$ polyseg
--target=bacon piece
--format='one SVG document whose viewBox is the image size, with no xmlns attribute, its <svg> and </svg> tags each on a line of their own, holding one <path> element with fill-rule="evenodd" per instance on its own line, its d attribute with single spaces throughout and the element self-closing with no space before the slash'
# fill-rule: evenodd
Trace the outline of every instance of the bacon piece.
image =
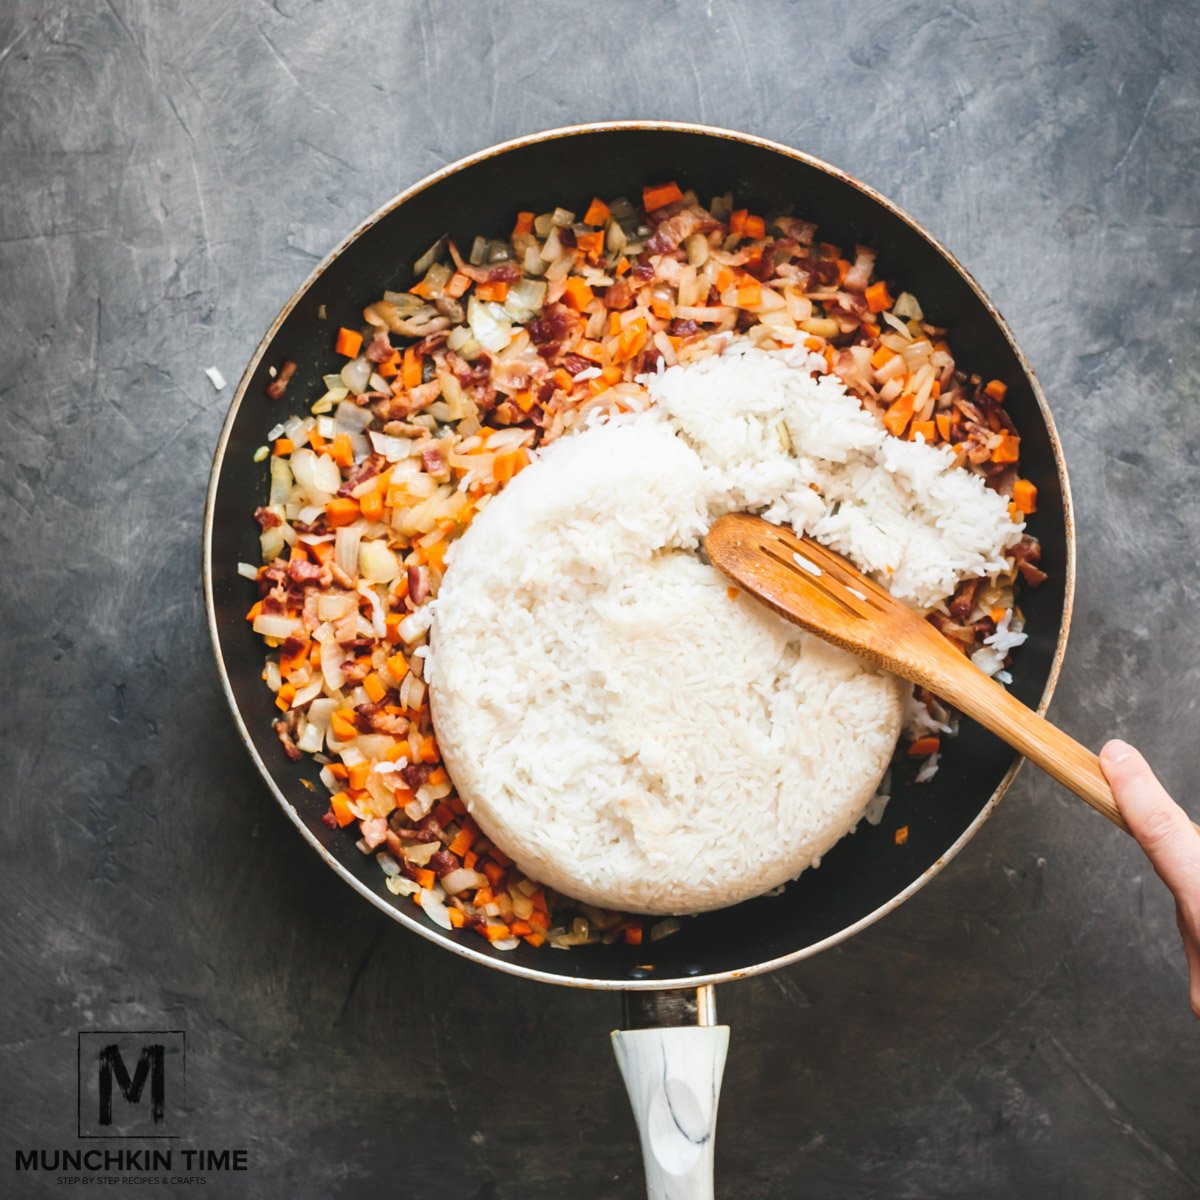
<svg viewBox="0 0 1200 1200">
<path fill-rule="evenodd" d="M 423 786 L 432 770 L 429 764 L 421 763 L 417 764 L 410 764 L 401 769 L 399 773 L 401 778 L 407 787 L 414 791 Z"/>
<path fill-rule="evenodd" d="M 365 357 L 372 363 L 380 364 L 389 361 L 395 352 L 386 329 L 378 329 L 365 353 Z"/>
<path fill-rule="evenodd" d="M 778 216 L 773 221 L 773 225 L 788 237 L 795 240 L 801 246 L 811 245 L 817 227 L 815 223 L 803 221 L 791 216 Z"/>
<path fill-rule="evenodd" d="M 262 530 L 266 530 L 277 527 L 283 524 L 282 518 L 276 513 L 263 506 L 255 508 L 254 517 Z"/>
<path fill-rule="evenodd" d="M 440 447 L 433 445 L 423 448 L 420 452 L 420 456 L 426 472 L 432 475 L 440 474 L 446 472 L 446 464 L 443 460 Z"/>
<path fill-rule="evenodd" d="M 847 292 L 863 293 L 869 283 L 871 274 L 874 268 L 876 254 L 873 249 L 862 246 L 856 246 L 856 260 L 842 281 L 842 286 Z"/>
<path fill-rule="evenodd" d="M 975 599 L 980 581 L 979 577 L 962 580 L 947 607 L 950 615 L 955 621 L 965 623 L 968 619 L 975 606 Z"/>
<path fill-rule="evenodd" d="M 657 220 L 657 229 L 646 244 L 646 251 L 651 254 L 661 254 L 676 250 L 686 238 L 697 232 L 707 232 L 719 227 L 719 223 L 707 210 L 696 204 L 686 205 L 679 202 L 648 215 L 648 219 L 654 222 L 660 212 L 664 218 Z"/>
<path fill-rule="evenodd" d="M 613 311 L 619 311 L 629 308 L 633 302 L 632 287 L 627 279 L 621 278 L 606 289 L 603 296 L 603 303 L 606 308 Z"/>
<path fill-rule="evenodd" d="M 443 849 L 434 854 L 427 864 L 430 869 L 434 870 L 439 879 L 443 877 L 460 866 L 459 860 L 453 855 Z"/>
<path fill-rule="evenodd" d="M 320 584 L 322 576 L 322 569 L 316 565 L 303 558 L 292 558 L 288 564 L 287 570 L 289 582 L 302 588 Z"/>
<path fill-rule="evenodd" d="M 303 754 L 293 739 L 288 724 L 284 719 L 273 722 L 273 727 L 288 759 L 294 762 L 302 759 Z"/>
<path fill-rule="evenodd" d="M 407 567 L 408 596 L 414 605 L 420 605 L 429 596 L 429 583 L 427 574 L 421 566 L 413 564 Z"/>
<path fill-rule="evenodd" d="M 699 326 L 696 321 L 689 319 L 677 319 L 672 321 L 669 330 L 669 335 L 680 337 L 692 336 L 699 332 Z"/>
<path fill-rule="evenodd" d="M 297 364 L 291 360 L 284 360 L 275 377 L 265 388 L 266 395 L 271 400 L 276 401 L 282 398 L 286 391 L 289 382 L 297 370 Z"/>
<path fill-rule="evenodd" d="M 372 453 L 353 467 L 344 483 L 340 486 L 337 493 L 339 497 L 349 497 L 356 487 L 367 480 L 380 474 L 387 467 L 387 460 L 382 454 Z"/>
<path fill-rule="evenodd" d="M 456 270 L 477 283 L 502 282 L 515 282 L 523 278 L 523 269 L 518 263 L 508 260 L 486 266 L 475 266 L 463 260 L 453 240 L 448 242 L 448 249 L 455 264 Z M 562 235 L 560 229 L 560 241 Z"/>
<path fill-rule="evenodd" d="M 1049 576 L 1036 565 L 1040 560 L 1041 548 L 1037 540 L 1025 534 L 1012 549 L 1011 554 L 1020 573 L 1027 584 L 1035 588 L 1044 582 Z"/>
</svg>

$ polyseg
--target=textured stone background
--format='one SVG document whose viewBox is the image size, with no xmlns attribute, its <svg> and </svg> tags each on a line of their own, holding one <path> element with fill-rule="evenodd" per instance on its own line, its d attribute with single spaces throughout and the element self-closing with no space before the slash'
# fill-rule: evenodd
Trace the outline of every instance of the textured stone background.
<svg viewBox="0 0 1200 1200">
<path fill-rule="evenodd" d="M 898 200 L 962 256 L 1007 315 L 1045 384 L 1064 436 L 1079 511 L 1079 605 L 1054 716 L 1090 744 L 1118 731 L 1142 744 L 1180 794 L 1200 775 L 1200 658 L 1195 635 L 1200 527 L 1199 301 L 1200 10 L 1186 0 L 1117 5 L 1114 0 L 754 3 L 313 0 L 7 1 L 0 12 L 0 275 L 5 724 L 3 743 L 3 1195 L 51 1195 L 55 1182 L 12 1175 L 13 1145 L 74 1145 L 74 1037 L 77 1028 L 186 1026 L 195 1142 L 250 1147 L 251 1177 L 213 1177 L 207 1194 L 267 1197 L 636 1197 L 642 1186 L 631 1121 L 607 1044 L 617 999 L 527 984 L 470 967 L 394 926 L 329 874 L 283 821 L 232 732 L 210 661 L 199 584 L 201 509 L 209 458 L 228 401 L 201 374 L 212 363 L 234 380 L 278 306 L 340 236 L 406 183 L 496 139 L 576 120 L 637 116 L 698 119 L 773 136 L 842 165 Z M 1170 904 L 1132 846 L 1030 769 L 952 869 L 894 916 L 818 960 L 720 992 L 722 1015 L 734 1026 L 717 1153 L 721 1195 L 743 1197 L 1192 1197 L 1200 1190 L 1200 1030 L 1189 1014 Z"/>
</svg>

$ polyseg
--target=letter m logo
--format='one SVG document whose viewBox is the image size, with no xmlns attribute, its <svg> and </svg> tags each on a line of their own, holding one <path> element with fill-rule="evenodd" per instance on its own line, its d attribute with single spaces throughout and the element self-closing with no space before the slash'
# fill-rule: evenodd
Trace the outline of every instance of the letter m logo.
<svg viewBox="0 0 1200 1200">
<path fill-rule="evenodd" d="M 79 1033 L 78 1056 L 78 1134 L 84 1138 L 136 1138 L 180 1137 L 179 1118 L 185 1107 L 185 1033 L 181 1031 L 91 1031 Z"/>
<path fill-rule="evenodd" d="M 132 1076 L 128 1073 L 119 1042 L 102 1046 L 99 1053 L 99 1105 L 98 1124 L 110 1127 L 113 1123 L 113 1086 L 114 1080 L 128 1104 L 140 1103 L 148 1077 L 150 1081 L 150 1106 L 151 1120 L 154 1125 L 161 1125 L 164 1119 L 165 1105 L 165 1046 L 160 1043 L 143 1045 Z"/>
</svg>

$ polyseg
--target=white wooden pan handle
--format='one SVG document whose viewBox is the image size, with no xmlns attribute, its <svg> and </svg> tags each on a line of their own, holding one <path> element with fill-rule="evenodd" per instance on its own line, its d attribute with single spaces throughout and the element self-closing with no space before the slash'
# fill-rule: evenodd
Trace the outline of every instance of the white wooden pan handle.
<svg viewBox="0 0 1200 1200">
<path fill-rule="evenodd" d="M 649 993 L 646 1000 L 627 1002 L 627 1014 L 634 1009 L 639 1026 L 646 1018 L 667 1021 L 690 1018 L 691 1024 L 658 1024 L 613 1032 L 614 1053 L 626 1084 L 640 1136 L 649 1200 L 713 1200 L 713 1167 L 717 1105 L 728 1045 L 729 1027 L 712 1024 L 716 1014 L 710 986 L 692 993 Z"/>
</svg>

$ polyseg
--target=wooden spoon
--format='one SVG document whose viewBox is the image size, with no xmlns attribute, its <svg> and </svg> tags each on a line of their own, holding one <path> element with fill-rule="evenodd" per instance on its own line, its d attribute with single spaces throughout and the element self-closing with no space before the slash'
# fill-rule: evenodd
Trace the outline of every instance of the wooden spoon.
<svg viewBox="0 0 1200 1200">
<path fill-rule="evenodd" d="M 1114 823 L 1128 832 L 1096 755 L 1020 702 L 1002 686 L 980 670 L 928 622 L 826 547 L 748 514 L 733 514 L 717 519 L 704 540 L 711 562 L 740 586 L 786 618 L 814 634 L 932 692 L 992 731 Z"/>
</svg>

